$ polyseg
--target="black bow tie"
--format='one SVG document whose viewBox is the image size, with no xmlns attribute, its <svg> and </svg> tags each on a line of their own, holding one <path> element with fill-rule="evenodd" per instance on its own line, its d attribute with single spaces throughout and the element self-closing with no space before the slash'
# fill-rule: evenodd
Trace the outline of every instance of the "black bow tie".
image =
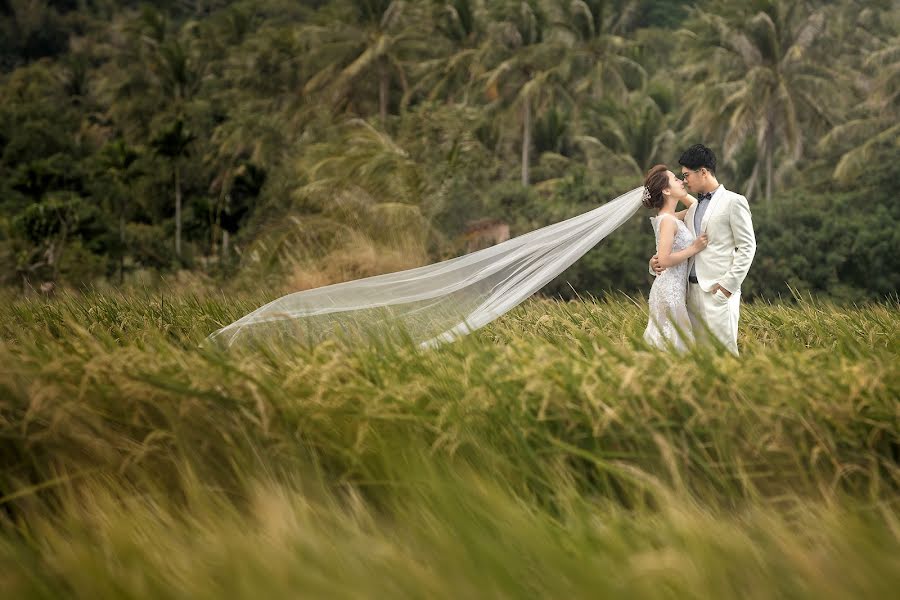
<svg viewBox="0 0 900 600">
<path fill-rule="evenodd" d="M 712 192 L 708 193 L 702 193 L 698 194 L 698 202 L 700 202 L 711 199 L 713 194 Z"/>
</svg>

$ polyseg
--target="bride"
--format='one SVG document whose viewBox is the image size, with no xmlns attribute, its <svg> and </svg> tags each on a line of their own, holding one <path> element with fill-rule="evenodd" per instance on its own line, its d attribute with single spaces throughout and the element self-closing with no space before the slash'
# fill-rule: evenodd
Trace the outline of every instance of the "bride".
<svg viewBox="0 0 900 600">
<path fill-rule="evenodd" d="M 688 208 L 697 201 L 687 193 L 683 183 L 664 165 L 656 165 L 648 173 L 644 181 L 643 204 L 648 208 L 657 209 L 657 215 L 651 218 L 657 241 L 658 264 L 665 269 L 655 280 L 649 295 L 649 322 L 643 337 L 647 343 L 657 348 L 684 351 L 694 342 L 687 306 L 689 259 L 706 248 L 708 241 L 705 233 L 695 238 L 683 221 L 687 210 L 675 211 L 680 201 Z"/>
</svg>

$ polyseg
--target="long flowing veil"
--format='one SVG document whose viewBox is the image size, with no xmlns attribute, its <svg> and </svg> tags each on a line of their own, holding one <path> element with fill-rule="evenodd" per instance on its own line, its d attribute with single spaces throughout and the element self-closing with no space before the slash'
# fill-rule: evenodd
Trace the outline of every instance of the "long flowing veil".
<svg viewBox="0 0 900 600">
<path fill-rule="evenodd" d="M 467 334 L 483 326 L 515 307 L 568 267 L 604 238 L 628 220 L 640 207 L 644 187 L 638 187 L 593 210 L 467 255 L 418 268 L 361 279 L 288 294 L 269 303 L 211 334 L 209 338 L 230 346 L 245 342 L 268 343 L 273 337 L 285 336 L 313 342 L 332 334 L 348 333 L 400 333 L 423 347 L 433 346 Z"/>
</svg>

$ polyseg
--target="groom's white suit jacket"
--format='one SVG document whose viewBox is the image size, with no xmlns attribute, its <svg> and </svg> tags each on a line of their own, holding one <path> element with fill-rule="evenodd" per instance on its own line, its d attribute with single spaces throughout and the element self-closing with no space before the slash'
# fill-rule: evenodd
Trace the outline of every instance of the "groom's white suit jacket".
<svg viewBox="0 0 900 600">
<path fill-rule="evenodd" d="M 756 251 L 756 242 L 748 202 L 744 196 L 727 190 L 721 184 L 713 195 L 701 221 L 700 231 L 708 234 L 708 247 L 693 257 L 698 282 L 703 291 L 710 291 L 716 283 L 733 293 L 738 292 L 747 274 Z M 696 236 L 694 217 L 698 204 L 697 202 L 689 208 L 684 220 L 690 231 Z"/>
</svg>

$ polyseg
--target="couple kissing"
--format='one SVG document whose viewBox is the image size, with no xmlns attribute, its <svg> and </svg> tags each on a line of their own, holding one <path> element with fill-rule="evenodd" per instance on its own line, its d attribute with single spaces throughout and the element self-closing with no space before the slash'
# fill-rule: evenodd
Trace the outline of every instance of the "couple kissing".
<svg viewBox="0 0 900 600">
<path fill-rule="evenodd" d="M 657 240 L 657 252 L 650 261 L 650 273 L 656 276 L 649 297 L 649 319 L 644 338 L 650 345 L 662 349 L 684 351 L 696 343 L 709 343 L 713 338 L 734 354 L 738 354 L 737 338 L 740 309 L 741 286 L 748 272 L 756 250 L 756 242 L 747 198 L 725 188 L 716 178 L 716 156 L 707 146 L 697 144 L 687 149 L 679 158 L 680 174 L 676 175 L 664 165 L 653 166 L 644 180 L 643 205 L 658 211 L 651 219 Z M 679 203 L 686 207 L 676 212 Z"/>
</svg>

